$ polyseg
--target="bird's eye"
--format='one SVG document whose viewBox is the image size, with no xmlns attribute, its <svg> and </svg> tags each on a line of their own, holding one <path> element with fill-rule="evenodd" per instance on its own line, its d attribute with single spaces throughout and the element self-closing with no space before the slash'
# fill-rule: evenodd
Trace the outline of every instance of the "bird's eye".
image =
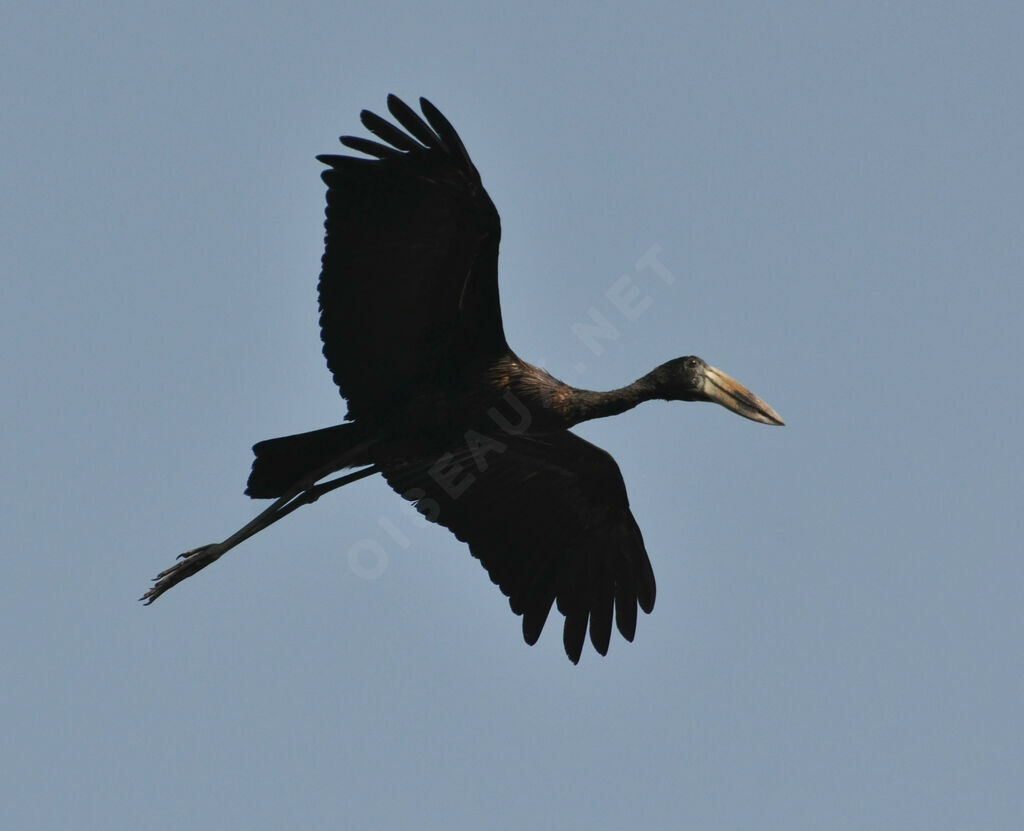
<svg viewBox="0 0 1024 831">
<path fill-rule="evenodd" d="M 698 366 L 698 362 L 696 358 L 691 357 L 686 360 L 686 367 L 689 369 L 696 369 Z"/>
</svg>

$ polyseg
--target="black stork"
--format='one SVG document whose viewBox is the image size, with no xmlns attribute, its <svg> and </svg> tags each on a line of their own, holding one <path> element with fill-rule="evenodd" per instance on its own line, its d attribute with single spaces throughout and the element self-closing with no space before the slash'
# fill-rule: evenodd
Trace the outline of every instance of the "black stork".
<svg viewBox="0 0 1024 831">
<path fill-rule="evenodd" d="M 573 388 L 518 357 L 506 343 L 500 309 L 497 276 L 500 219 L 458 134 L 436 107 L 421 97 L 422 117 L 392 94 L 387 108 L 405 131 L 370 111 L 361 112 L 362 124 L 381 141 L 345 136 L 340 143 L 367 156 L 321 155 L 327 192 L 325 250 L 319 284 L 320 326 L 326 362 L 349 408 L 344 424 L 258 443 L 246 493 L 254 498 L 274 498 L 273 504 L 228 539 L 183 553 L 175 565 L 159 574 L 142 599 L 147 604 L 257 532 L 333 489 L 377 472 L 430 521 L 444 525 L 468 545 L 521 617 L 525 641 L 536 643 L 553 604 L 565 616 L 563 640 L 569 659 L 578 663 L 588 628 L 592 644 L 603 656 L 608 650 L 613 618 L 626 641 L 634 638 L 638 607 L 650 614 L 655 602 L 655 580 L 641 533 L 631 512 L 622 476 L 612 456 L 569 430 L 581 421 L 618 414 L 650 399 L 715 402 L 749 419 L 782 426 L 778 413 L 742 385 L 694 355 L 668 361 L 627 386 L 604 393 Z M 325 481 L 332 473 L 354 468 L 353 472 Z"/>
</svg>

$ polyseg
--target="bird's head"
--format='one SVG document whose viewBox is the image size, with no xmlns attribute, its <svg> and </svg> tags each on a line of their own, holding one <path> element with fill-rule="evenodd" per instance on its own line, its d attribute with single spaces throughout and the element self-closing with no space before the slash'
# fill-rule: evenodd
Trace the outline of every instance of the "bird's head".
<svg viewBox="0 0 1024 831">
<path fill-rule="evenodd" d="M 656 368 L 648 377 L 653 385 L 656 397 L 667 400 L 686 401 L 710 401 L 721 405 L 746 418 L 770 425 L 783 425 L 784 421 L 769 405 L 741 384 L 696 356 L 687 356 L 672 360 Z"/>
</svg>

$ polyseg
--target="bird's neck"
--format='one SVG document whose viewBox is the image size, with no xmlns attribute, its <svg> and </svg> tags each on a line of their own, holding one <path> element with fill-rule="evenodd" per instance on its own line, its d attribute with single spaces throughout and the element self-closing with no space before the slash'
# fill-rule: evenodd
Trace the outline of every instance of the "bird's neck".
<svg viewBox="0 0 1024 831">
<path fill-rule="evenodd" d="M 616 415 L 631 409 L 641 403 L 658 397 L 656 388 L 651 377 L 647 375 L 626 386 L 608 391 L 595 391 L 576 389 L 573 398 L 573 423 Z"/>
</svg>

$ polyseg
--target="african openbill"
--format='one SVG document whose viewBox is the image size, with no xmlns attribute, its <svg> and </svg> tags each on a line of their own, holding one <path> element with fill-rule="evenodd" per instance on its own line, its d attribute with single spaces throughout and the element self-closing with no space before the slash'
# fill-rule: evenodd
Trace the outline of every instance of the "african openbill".
<svg viewBox="0 0 1024 831">
<path fill-rule="evenodd" d="M 177 564 L 161 573 L 142 599 L 149 603 L 247 538 L 332 489 L 378 472 L 427 517 L 465 541 L 522 618 L 525 642 L 536 643 L 553 603 L 565 616 L 563 642 L 570 660 L 578 662 L 587 631 L 599 654 L 608 650 L 613 615 L 623 637 L 633 640 L 638 606 L 649 614 L 655 603 L 655 578 L 616 463 L 609 454 L 572 433 L 569 428 L 585 420 L 618 414 L 648 400 L 712 401 L 752 420 L 780 426 L 783 422 L 771 407 L 726 375 L 694 356 L 672 359 L 625 387 L 602 393 L 573 388 L 518 357 L 506 343 L 499 304 L 497 268 L 500 227 L 498 215 L 463 144 L 448 120 L 427 99 L 419 99 L 425 120 L 392 94 L 387 108 L 407 133 L 372 112 L 362 111 L 362 124 L 384 143 L 344 136 L 342 144 L 371 158 L 322 155 L 327 193 L 325 250 L 319 284 L 320 325 L 326 362 L 349 407 L 345 424 L 257 443 L 246 493 L 254 498 L 275 498 L 272 505 L 228 539 L 184 553 Z M 326 482 L 328 475 L 351 467 L 356 471 Z"/>
</svg>

